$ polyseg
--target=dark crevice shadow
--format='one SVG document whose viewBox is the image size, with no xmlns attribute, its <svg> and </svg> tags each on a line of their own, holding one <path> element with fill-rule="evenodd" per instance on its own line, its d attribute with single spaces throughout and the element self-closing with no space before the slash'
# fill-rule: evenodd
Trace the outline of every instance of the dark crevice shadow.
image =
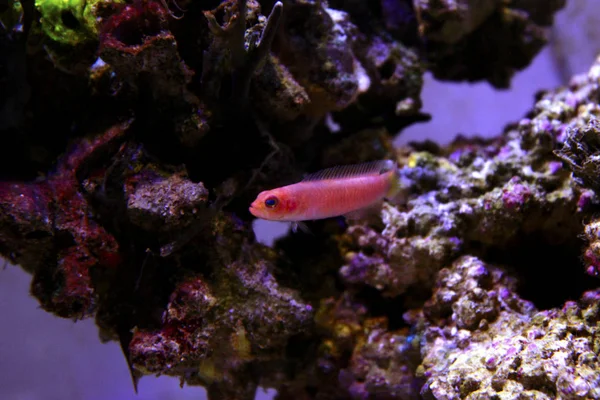
<svg viewBox="0 0 600 400">
<path fill-rule="evenodd" d="M 501 266 L 517 279 L 518 283 L 517 291 L 520 297 L 533 302 L 539 310 L 560 307 L 567 301 L 579 299 L 583 292 L 600 286 L 600 280 L 586 274 L 580 258 L 584 243 L 576 238 L 560 244 L 551 244 L 539 234 L 518 235 L 518 240 L 500 248 L 485 248 L 478 246 L 474 243 L 471 249 L 472 253 L 479 254 L 486 262 Z"/>
</svg>

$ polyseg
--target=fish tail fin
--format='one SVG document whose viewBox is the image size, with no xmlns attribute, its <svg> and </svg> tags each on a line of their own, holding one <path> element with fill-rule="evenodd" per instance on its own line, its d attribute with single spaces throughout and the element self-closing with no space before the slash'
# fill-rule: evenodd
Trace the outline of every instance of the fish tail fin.
<svg viewBox="0 0 600 400">
<path fill-rule="evenodd" d="M 401 179 L 398 167 L 394 161 L 392 169 L 390 168 L 391 173 L 389 178 L 391 182 L 390 188 L 384 197 L 388 200 L 392 200 L 396 198 L 401 194 L 402 190 Z"/>
</svg>

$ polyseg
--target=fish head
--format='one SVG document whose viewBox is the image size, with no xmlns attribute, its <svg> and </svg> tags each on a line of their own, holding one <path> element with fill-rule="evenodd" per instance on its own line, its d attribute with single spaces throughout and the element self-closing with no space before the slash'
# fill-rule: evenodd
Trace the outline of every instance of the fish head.
<svg viewBox="0 0 600 400">
<path fill-rule="evenodd" d="M 284 191 L 280 189 L 270 190 L 261 192 L 250 206 L 249 210 L 251 214 L 258 218 L 267 220 L 280 221 L 285 219 L 289 211 L 287 206 L 288 202 Z"/>
</svg>

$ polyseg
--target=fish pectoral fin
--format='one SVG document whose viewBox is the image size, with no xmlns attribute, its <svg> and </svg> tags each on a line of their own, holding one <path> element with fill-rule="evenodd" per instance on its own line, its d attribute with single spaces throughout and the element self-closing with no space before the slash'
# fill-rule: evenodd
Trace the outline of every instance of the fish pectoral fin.
<svg viewBox="0 0 600 400">
<path fill-rule="evenodd" d="M 298 221 L 295 221 L 291 223 L 291 225 L 292 231 L 295 233 L 299 230 L 307 234 L 312 234 L 312 233 L 306 224 L 302 222 Z"/>
</svg>

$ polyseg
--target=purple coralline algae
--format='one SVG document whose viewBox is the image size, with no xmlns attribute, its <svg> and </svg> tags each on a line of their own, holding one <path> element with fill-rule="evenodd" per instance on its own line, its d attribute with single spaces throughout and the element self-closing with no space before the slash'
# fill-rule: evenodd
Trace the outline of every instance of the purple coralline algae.
<svg viewBox="0 0 600 400">
<path fill-rule="evenodd" d="M 424 304 L 422 318 L 422 363 L 417 370 L 417 376 L 427 380 L 420 393 L 425 398 L 448 399 L 501 399 L 505 398 L 550 399 L 554 398 L 577 399 L 600 399 L 600 364 L 598 360 L 598 335 L 600 312 L 600 291 L 585 292 L 578 302 L 568 300 L 562 308 L 538 312 L 531 303 L 520 298 L 515 292 L 516 282 L 500 268 L 487 265 L 475 257 L 465 256 L 455 261 L 451 267 L 442 269 L 439 273 L 432 298 Z"/>
<path fill-rule="evenodd" d="M 597 287 L 597 283 L 585 278 L 585 274 L 598 275 L 598 231 L 594 210 L 598 203 L 594 187 L 598 76 L 595 64 L 587 74 L 574 78 L 568 87 L 541 93 L 528 117 L 507 127 L 503 135 L 487 141 L 458 139 L 445 149 L 429 144 L 398 150 L 404 194 L 396 203 L 383 206 L 380 220 L 353 223 L 337 241 L 346 263 L 338 272 L 350 291 L 360 298 L 374 289 L 391 304 L 405 304 L 404 322 L 410 325 L 421 338 L 421 364 L 415 371 L 414 380 L 424 380 L 418 394 L 407 389 L 403 396 L 445 399 L 476 398 L 600 398 L 597 341 L 599 294 L 593 290 L 583 293 L 567 289 L 566 282 L 583 289 Z M 557 307 L 538 312 L 535 305 L 518 294 L 519 288 L 542 304 L 552 304 Z M 561 288 L 566 303 L 558 302 L 542 292 Z M 433 289 L 433 296 L 419 305 L 414 295 Z M 539 276 L 548 273 L 559 273 L 556 284 Z M 528 289 L 526 285 L 538 285 L 543 282 L 550 286 Z M 578 267 L 582 251 L 586 268 Z M 586 250 L 582 237 L 591 243 Z M 394 319 L 391 308 L 385 315 Z"/>
<path fill-rule="evenodd" d="M 598 158 L 600 60 L 566 87 L 540 93 L 527 117 L 506 127 L 503 133 L 490 140 L 460 138 L 443 148 L 426 141 L 395 150 L 391 137 L 404 127 L 430 117 L 421 112 L 420 90 L 426 70 L 443 80 L 486 81 L 499 88 L 507 87 L 513 74 L 527 66 L 546 42 L 547 30 L 564 1 L 393 1 L 167 1 L 147 0 L 84 2 L 10 2 L 9 8 L 0 10 L 0 49 L 7 68 L 0 69 L 1 111 L 0 254 L 32 275 L 31 291 L 45 311 L 69 319 L 95 318 L 102 340 L 119 342 L 135 382 L 148 373 L 175 376 L 184 384 L 205 386 L 210 399 L 253 399 L 259 386 L 277 389 L 279 399 L 319 399 L 600 398 L 598 324 L 600 258 Z M 311 221 L 309 233 L 292 233 L 270 248 L 256 242 L 247 205 L 259 191 L 285 184 L 320 168 L 385 158 L 399 161 L 401 194 L 364 219 Z"/>
</svg>

